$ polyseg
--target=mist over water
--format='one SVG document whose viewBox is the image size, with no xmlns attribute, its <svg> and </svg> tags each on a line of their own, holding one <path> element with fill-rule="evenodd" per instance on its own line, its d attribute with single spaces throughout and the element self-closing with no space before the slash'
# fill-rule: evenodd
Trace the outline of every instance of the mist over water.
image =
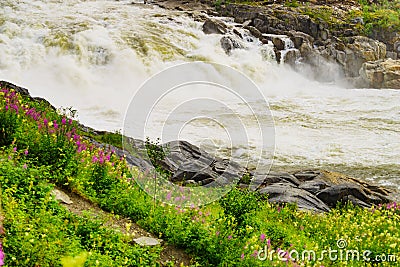
<svg viewBox="0 0 400 267">
<path fill-rule="evenodd" d="M 255 40 L 246 44 L 247 49 L 234 50 L 228 57 L 220 46 L 220 35 L 204 35 L 201 29 L 202 25 L 181 12 L 173 12 L 150 6 L 132 5 L 130 1 L 98 0 L 81 1 L 77 0 L 23 1 L 1 0 L 0 5 L 0 79 L 9 81 L 29 89 L 32 95 L 44 97 L 57 107 L 72 107 L 78 110 L 79 118 L 81 122 L 97 129 L 114 131 L 122 128 L 124 115 L 130 101 L 140 86 L 153 75 L 174 64 L 200 60 L 228 65 L 247 75 L 256 83 L 268 101 L 275 121 L 275 138 L 276 146 L 273 169 L 280 170 L 284 169 L 325 168 L 340 171 L 400 188 L 400 90 L 344 89 L 334 83 L 321 83 L 308 79 L 284 66 L 274 63 L 272 45 L 262 45 Z M 211 150 L 215 147 L 222 156 L 228 140 L 217 124 L 198 120 L 182 132 L 182 138 Z M 178 96 L 171 95 L 156 110 L 160 115 L 154 114 L 154 129 L 163 122 L 161 114 L 168 111 L 174 103 L 179 102 Z M 219 75 L 217 69 L 204 71 L 204 75 Z M 150 129 L 149 134 L 151 138 L 159 137 L 159 131 Z M 262 145 L 255 138 L 251 143 L 255 147 Z M 215 110 L 220 118 L 228 115 Z M 220 78 L 234 81 L 234 76 Z M 236 103 L 237 111 L 241 108 L 240 103 Z M 242 117 L 246 118 L 246 112 L 244 108 Z M 179 120 L 171 123 L 182 124 Z M 250 127 L 249 132 L 257 130 Z M 235 147 L 239 154 L 241 148 Z"/>
</svg>

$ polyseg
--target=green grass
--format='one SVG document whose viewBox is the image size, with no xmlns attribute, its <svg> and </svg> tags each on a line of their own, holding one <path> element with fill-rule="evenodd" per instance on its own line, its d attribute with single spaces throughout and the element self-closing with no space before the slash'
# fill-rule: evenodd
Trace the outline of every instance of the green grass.
<svg viewBox="0 0 400 267">
<path fill-rule="evenodd" d="M 145 248 L 130 245 L 128 237 L 101 226 L 103 222 L 84 217 L 79 217 L 68 212 L 50 197 L 50 191 L 56 185 L 77 193 L 96 203 L 103 209 L 117 215 L 131 218 L 147 230 L 193 255 L 200 266 L 311 266 L 373 266 L 362 261 L 331 261 L 327 256 L 323 259 L 302 259 L 288 263 L 279 260 L 277 251 L 272 260 L 260 261 L 256 254 L 262 249 L 287 251 L 296 250 L 301 253 L 305 250 L 315 250 L 318 255 L 324 250 L 336 249 L 338 240 L 343 239 L 348 243 L 347 250 L 371 251 L 370 258 L 384 253 L 399 256 L 400 234 L 398 230 L 400 225 L 400 206 L 394 205 L 366 209 L 343 205 L 323 215 L 300 211 L 293 205 L 272 205 L 256 193 L 234 189 L 219 201 L 203 206 L 181 206 L 187 191 L 169 192 L 159 192 L 168 195 L 176 204 L 169 205 L 154 201 L 146 192 L 152 185 L 151 178 L 141 188 L 135 181 L 148 175 L 126 165 L 125 159 L 117 157 L 113 151 L 96 147 L 83 138 L 76 122 L 44 105 L 24 98 L 8 90 L 3 90 L 0 96 L 1 131 L 3 138 L 0 151 L 1 216 L 6 234 L 1 236 L 5 257 L 5 266 L 62 266 L 78 266 L 72 262 L 80 262 L 86 266 L 158 266 L 161 247 Z M 165 155 L 155 149 L 154 160 Z M 396 263 L 385 262 L 379 266 L 396 266 Z"/>
</svg>

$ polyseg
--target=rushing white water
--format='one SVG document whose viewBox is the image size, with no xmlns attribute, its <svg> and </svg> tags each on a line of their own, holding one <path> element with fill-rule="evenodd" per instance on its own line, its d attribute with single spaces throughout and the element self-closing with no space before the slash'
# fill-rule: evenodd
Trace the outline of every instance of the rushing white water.
<svg viewBox="0 0 400 267">
<path fill-rule="evenodd" d="M 44 1 L 22 0 L 1 0 L 0 5 L 0 78 L 28 88 L 33 95 L 44 97 L 56 106 L 77 108 L 80 121 L 97 129 L 114 130 L 121 129 L 124 113 L 133 95 L 143 82 L 154 74 L 173 64 L 198 60 L 226 64 L 246 74 L 258 85 L 269 102 L 276 124 L 276 145 L 274 169 L 291 168 L 322 167 L 345 172 L 400 188 L 400 90 L 345 89 L 333 84 L 322 84 L 308 79 L 268 59 L 271 55 L 271 47 L 250 42 L 247 49 L 234 50 L 228 57 L 221 48 L 218 35 L 204 35 L 201 30 L 201 23 L 196 22 L 182 12 L 167 11 L 156 7 L 130 4 L 133 1 L 95 0 L 50 0 Z M 208 136 L 214 125 L 201 125 L 191 131 L 186 131 L 183 137 L 198 145 Z M 225 144 L 216 131 L 213 142 L 219 145 Z M 256 148 L 258 140 L 253 140 Z"/>
</svg>

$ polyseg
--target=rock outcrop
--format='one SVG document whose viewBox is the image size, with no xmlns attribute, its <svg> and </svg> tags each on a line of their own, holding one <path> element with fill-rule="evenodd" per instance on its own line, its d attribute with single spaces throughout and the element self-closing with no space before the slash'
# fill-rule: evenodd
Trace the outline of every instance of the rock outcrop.
<svg viewBox="0 0 400 267">
<path fill-rule="evenodd" d="M 208 18 L 204 23 L 202 28 L 204 33 L 207 34 L 224 34 L 227 32 L 227 28 L 226 24 L 219 20 Z"/>
<path fill-rule="evenodd" d="M 364 62 L 360 71 L 360 76 L 362 79 L 362 83 L 365 87 L 380 88 L 385 88 L 396 89 L 400 88 L 400 60 L 386 59 L 388 60 L 383 60 Z"/>
<path fill-rule="evenodd" d="M 164 168 L 173 174 L 170 181 L 184 185 L 197 186 L 222 186 L 238 182 L 241 189 L 249 186 L 252 178 L 262 182 L 257 190 L 262 194 L 268 195 L 268 201 L 275 203 L 296 203 L 299 208 L 305 210 L 311 210 L 319 212 L 324 212 L 328 211 L 339 203 L 345 203 L 350 202 L 357 206 L 368 207 L 389 202 L 391 191 L 387 189 L 369 184 L 346 176 L 342 174 L 326 171 L 312 170 L 289 173 L 285 172 L 271 172 L 267 174 L 255 174 L 236 163 L 228 160 L 212 156 L 203 150 L 185 141 L 176 141 L 165 144 L 168 154 L 161 163 Z M 249 179 L 244 179 L 247 175 Z"/>
</svg>

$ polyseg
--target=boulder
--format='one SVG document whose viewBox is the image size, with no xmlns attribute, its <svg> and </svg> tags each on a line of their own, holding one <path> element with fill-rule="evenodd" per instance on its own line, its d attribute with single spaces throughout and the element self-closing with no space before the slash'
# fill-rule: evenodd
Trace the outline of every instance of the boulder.
<svg viewBox="0 0 400 267">
<path fill-rule="evenodd" d="M 300 49 L 300 48 L 304 42 L 305 43 L 311 44 L 314 42 L 314 38 L 309 35 L 302 32 L 290 31 L 288 34 L 288 35 L 292 41 L 296 49 Z"/>
<path fill-rule="evenodd" d="M 345 43 L 336 45 L 336 49 L 345 53 L 344 58 L 338 62 L 344 62 L 344 69 L 346 76 L 352 77 L 356 77 L 359 75 L 359 71 L 363 64 L 368 61 L 374 61 L 386 58 L 386 45 L 383 43 L 366 37 L 360 36 L 345 38 Z"/>
<path fill-rule="evenodd" d="M 359 73 L 366 87 L 375 88 L 381 88 L 400 89 L 400 60 L 387 59 L 384 60 L 365 62 L 362 66 Z"/>
<path fill-rule="evenodd" d="M 295 49 L 291 49 L 287 51 L 283 55 L 283 63 L 287 64 L 291 66 L 293 66 L 295 65 L 297 60 L 301 57 L 299 50 Z"/>
<path fill-rule="evenodd" d="M 318 198 L 326 204 L 331 207 L 335 207 L 339 203 L 345 203 L 350 200 L 353 204 L 358 203 L 362 203 L 362 206 L 366 207 L 370 207 L 375 204 L 382 204 L 381 200 L 378 196 L 372 195 L 367 195 L 363 189 L 361 185 L 354 184 L 350 183 L 343 184 L 335 185 L 322 190 L 316 194 L 317 198 Z"/>
<path fill-rule="evenodd" d="M 310 210 L 320 212 L 326 212 L 330 210 L 330 208 L 315 196 L 307 191 L 300 189 L 288 183 L 277 183 L 270 186 L 262 188 L 258 193 L 268 195 L 268 201 L 274 203 L 293 203 L 297 204 L 298 208 L 304 210 Z"/>
<path fill-rule="evenodd" d="M 224 50 L 226 54 L 230 55 L 230 54 L 233 49 L 237 49 L 244 48 L 244 46 L 242 43 L 242 42 L 237 36 L 233 35 L 226 35 L 228 36 L 223 36 L 220 41 L 221 46 Z"/>
<path fill-rule="evenodd" d="M 255 176 L 258 181 L 263 181 L 258 191 L 262 194 L 268 194 L 268 201 L 276 203 L 296 203 L 300 209 L 318 211 L 327 211 L 331 208 L 335 207 L 339 203 L 343 203 L 350 202 L 357 206 L 368 207 L 389 202 L 389 198 L 390 192 L 383 188 L 365 183 L 338 173 L 323 171 L 311 171 L 305 171 L 290 173 L 270 173 L 262 178 L 260 175 Z"/>
<path fill-rule="evenodd" d="M 280 37 L 274 37 L 273 36 L 272 41 L 274 45 L 277 50 L 284 50 L 285 48 L 285 41 Z"/>
<path fill-rule="evenodd" d="M 217 185 L 225 185 L 238 182 L 239 180 L 247 170 L 238 164 L 232 161 L 212 156 L 203 150 L 185 141 L 173 141 L 166 144 L 167 155 L 160 163 L 163 167 L 165 169 L 172 173 L 171 181 L 176 182 L 182 182 L 185 184 L 198 184 L 202 185 L 209 184 L 215 181 Z"/>
<path fill-rule="evenodd" d="M 204 23 L 202 28 L 204 33 L 207 34 L 225 34 L 227 31 L 227 25 L 223 22 L 219 20 L 215 19 L 209 18 Z"/>
<path fill-rule="evenodd" d="M 262 33 L 256 28 L 252 26 L 245 26 L 245 30 L 246 29 L 255 37 L 260 39 L 261 37 L 262 39 Z"/>
</svg>

